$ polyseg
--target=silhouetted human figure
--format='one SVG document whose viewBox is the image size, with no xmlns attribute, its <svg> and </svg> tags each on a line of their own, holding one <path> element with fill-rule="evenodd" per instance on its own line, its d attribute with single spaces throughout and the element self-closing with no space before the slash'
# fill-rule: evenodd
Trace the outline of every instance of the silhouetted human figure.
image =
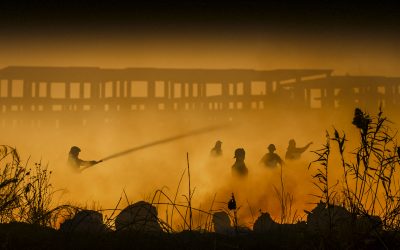
<svg viewBox="0 0 400 250">
<path fill-rule="evenodd" d="M 276 148 L 274 144 L 270 144 L 268 147 L 269 152 L 265 154 L 262 158 L 260 162 L 264 164 L 265 166 L 270 167 L 276 167 L 279 165 L 277 164 L 282 165 L 283 163 L 283 162 L 280 156 L 273 152 L 277 149 Z"/>
<path fill-rule="evenodd" d="M 222 142 L 218 140 L 215 144 L 215 145 L 211 150 L 210 155 L 211 153 L 211 156 L 217 157 L 222 155 L 222 147 L 221 149 Z"/>
<path fill-rule="evenodd" d="M 79 168 L 82 166 L 86 167 L 86 168 L 94 165 L 102 161 L 93 161 L 95 160 L 90 161 L 86 161 L 79 159 L 79 152 L 82 150 L 78 147 L 76 146 L 72 146 L 74 147 L 71 147 L 68 158 L 68 164 L 76 170 L 78 171 L 82 171 L 83 169 Z"/>
<path fill-rule="evenodd" d="M 239 148 L 235 150 L 235 154 L 234 158 L 236 158 L 236 160 L 233 166 L 232 167 L 232 174 L 237 176 L 241 176 L 243 177 L 248 175 L 248 170 L 244 162 L 245 156 L 245 151 L 243 148 Z"/>
<path fill-rule="evenodd" d="M 308 143 L 306 146 L 299 148 L 296 147 L 296 143 L 294 139 L 291 139 L 289 142 L 289 143 L 285 157 L 285 159 L 289 160 L 293 160 L 300 159 L 301 154 L 307 150 L 312 143 L 313 142 Z"/>
</svg>

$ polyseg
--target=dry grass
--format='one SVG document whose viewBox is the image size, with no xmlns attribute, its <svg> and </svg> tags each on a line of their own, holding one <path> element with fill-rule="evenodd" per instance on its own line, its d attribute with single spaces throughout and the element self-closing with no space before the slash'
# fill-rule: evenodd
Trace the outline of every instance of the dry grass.
<svg viewBox="0 0 400 250">
<path fill-rule="evenodd" d="M 4 223 L 13 222 L 24 222 L 35 225 L 56 227 L 61 216 L 69 213 L 72 206 L 66 205 L 52 206 L 53 198 L 55 192 L 50 182 L 51 173 L 46 166 L 42 166 L 41 162 L 33 164 L 33 167 L 29 167 L 29 159 L 24 165 L 21 161 L 16 149 L 8 146 L 2 145 L 0 148 L 0 162 L 1 166 L 0 179 L 0 222 Z"/>
<path fill-rule="evenodd" d="M 385 229 L 398 231 L 400 228 L 400 180 L 396 172 L 399 166 L 399 155 L 396 137 L 397 132 L 391 128 L 392 124 L 384 115 L 381 109 L 377 115 L 372 117 L 358 109 L 356 109 L 353 123 L 359 131 L 359 137 L 358 146 L 354 149 L 350 151 L 345 150 L 348 142 L 345 133 L 334 129 L 332 137 L 327 131 L 326 136 L 327 140 L 323 148 L 314 152 L 318 157 L 312 164 L 317 165 L 314 176 L 315 183 L 321 193 L 317 197 L 327 204 L 338 204 L 344 206 L 348 211 L 357 216 L 365 215 L 370 216 L 379 216 L 382 220 Z M 329 172 L 331 168 L 340 168 L 343 174 L 341 179 L 336 182 L 332 185 L 329 181 L 330 179 Z M 332 158 L 332 147 L 336 147 L 340 160 L 340 164 L 332 164 L 328 161 Z"/>
</svg>

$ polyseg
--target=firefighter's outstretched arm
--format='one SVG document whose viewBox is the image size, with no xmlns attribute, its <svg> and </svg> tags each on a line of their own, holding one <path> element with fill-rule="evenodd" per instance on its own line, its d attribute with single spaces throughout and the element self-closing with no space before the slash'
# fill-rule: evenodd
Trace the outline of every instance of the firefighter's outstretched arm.
<svg viewBox="0 0 400 250">
<path fill-rule="evenodd" d="M 298 148 L 300 153 L 302 153 L 308 149 L 309 147 L 313 142 L 308 143 L 306 146 L 305 146 L 301 148 Z"/>
</svg>

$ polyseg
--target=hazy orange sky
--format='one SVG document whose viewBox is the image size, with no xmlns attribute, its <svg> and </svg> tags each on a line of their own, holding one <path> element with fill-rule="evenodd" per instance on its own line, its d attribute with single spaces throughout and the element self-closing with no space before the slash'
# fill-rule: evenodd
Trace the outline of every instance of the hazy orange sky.
<svg viewBox="0 0 400 250">
<path fill-rule="evenodd" d="M 235 4 L 198 2 L 194 4 L 165 3 L 133 4 L 116 3 L 111 6 L 104 3 L 65 3 L 56 1 L 48 4 L 4 4 L 0 25 L 0 68 L 11 65 L 70 66 L 96 66 L 108 68 L 138 67 L 193 68 L 240 68 L 263 69 L 294 68 L 329 68 L 340 74 L 361 74 L 399 76 L 400 60 L 400 34 L 398 25 L 399 15 L 390 5 L 376 4 L 349 4 L 335 3 L 317 4 L 313 3 L 288 5 L 283 3 L 257 4 L 251 1 Z"/>
<path fill-rule="evenodd" d="M 377 39 L 370 41 L 362 37 L 350 39 L 338 39 L 320 38 L 316 41 L 311 38 L 284 36 L 277 37 L 272 34 L 255 35 L 243 37 L 238 32 L 237 37 L 230 37 L 226 38 L 215 35 L 210 37 L 201 36 L 199 37 L 181 34 L 177 34 L 170 37 L 146 36 L 136 39 L 132 37 L 107 37 L 101 38 L 80 36 L 72 37 L 63 36 L 51 37 L 35 37 L 29 38 L 23 35 L 19 40 L 16 36 L 12 39 L 3 39 L 0 48 L 1 59 L 0 67 L 5 67 L 10 65 L 29 66 L 97 66 L 107 68 L 142 67 L 185 68 L 246 68 L 263 70 L 285 68 L 326 68 L 333 69 L 339 74 L 366 75 L 364 74 L 376 75 L 399 76 L 398 70 L 400 66 L 400 45 L 394 40 Z"/>
</svg>

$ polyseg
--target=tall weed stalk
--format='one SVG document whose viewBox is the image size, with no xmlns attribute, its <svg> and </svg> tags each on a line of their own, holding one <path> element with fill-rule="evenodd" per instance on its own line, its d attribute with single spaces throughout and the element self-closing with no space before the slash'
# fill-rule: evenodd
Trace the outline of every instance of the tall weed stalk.
<svg viewBox="0 0 400 250">
<path fill-rule="evenodd" d="M 336 201 L 341 203 L 345 208 L 353 214 L 358 215 L 379 216 L 382 220 L 383 224 L 386 229 L 391 229 L 396 230 L 400 229 L 400 180 L 398 174 L 395 174 L 399 166 L 400 149 L 397 145 L 396 136 L 398 132 L 392 129 L 393 125 L 380 109 L 376 116 L 370 116 L 357 108 L 355 111 L 352 123 L 356 128 L 358 132 L 358 146 L 352 151 L 346 151 L 346 146 L 348 142 L 345 132 L 339 132 L 335 128 L 332 137 L 327 131 L 326 135 L 327 141 L 323 148 L 314 152 L 319 158 L 312 163 L 318 163 L 319 167 L 313 177 L 316 185 L 321 192 L 317 197 L 329 204 L 336 203 L 331 197 L 339 193 L 339 197 Z M 328 163 L 332 146 L 337 147 L 340 162 L 331 166 L 332 170 L 340 169 L 343 173 L 340 181 L 342 185 L 338 186 L 329 186 Z M 333 145 L 329 145 L 332 140 Z"/>
</svg>

